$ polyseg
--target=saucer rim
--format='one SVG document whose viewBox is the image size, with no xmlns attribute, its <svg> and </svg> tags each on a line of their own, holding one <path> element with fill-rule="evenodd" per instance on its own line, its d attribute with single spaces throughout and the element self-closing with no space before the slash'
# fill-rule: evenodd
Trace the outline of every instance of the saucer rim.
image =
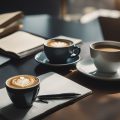
<svg viewBox="0 0 120 120">
<path fill-rule="evenodd" d="M 83 62 L 84 61 L 86 61 L 86 59 L 88 60 L 89 58 L 92 62 L 92 59 L 89 57 L 87 58 L 85 58 L 80 61 L 76 64 L 76 69 L 81 73 L 88 76 L 88 77 L 100 80 L 107 81 L 120 81 L 120 76 L 119 78 L 115 78 L 107 77 L 109 78 L 102 76 L 96 76 L 90 73 L 88 73 L 81 68 L 78 68 L 79 64 Z M 93 62 L 93 64 L 94 64 L 94 63 Z M 93 70 L 93 72 L 94 72 L 94 71 Z"/>
<path fill-rule="evenodd" d="M 47 63 L 45 63 L 40 60 L 40 62 L 37 58 L 39 57 L 37 56 L 44 53 L 44 51 L 41 51 L 37 53 L 34 58 L 35 58 L 35 60 L 39 63 L 49 66 L 59 67 L 64 66 L 72 65 L 80 61 L 81 59 L 82 58 L 80 57 L 79 55 L 77 60 L 70 63 L 62 64 L 53 64 L 49 62 Z M 69 59 L 69 58 L 68 57 L 68 59 Z M 72 58 L 71 57 L 71 59 L 72 59 Z"/>
</svg>

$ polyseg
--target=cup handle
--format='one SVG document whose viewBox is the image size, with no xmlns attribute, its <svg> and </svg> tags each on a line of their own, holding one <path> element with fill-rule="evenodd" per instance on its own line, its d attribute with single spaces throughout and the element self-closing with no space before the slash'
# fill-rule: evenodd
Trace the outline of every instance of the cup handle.
<svg viewBox="0 0 120 120">
<path fill-rule="evenodd" d="M 70 57 L 73 58 L 79 55 L 81 50 L 80 47 L 76 46 L 74 46 L 72 50 L 72 53 Z"/>
<path fill-rule="evenodd" d="M 39 88 L 38 86 L 37 91 L 34 98 L 33 99 L 34 102 L 35 100 L 36 99 L 40 89 L 40 86 Z"/>
</svg>

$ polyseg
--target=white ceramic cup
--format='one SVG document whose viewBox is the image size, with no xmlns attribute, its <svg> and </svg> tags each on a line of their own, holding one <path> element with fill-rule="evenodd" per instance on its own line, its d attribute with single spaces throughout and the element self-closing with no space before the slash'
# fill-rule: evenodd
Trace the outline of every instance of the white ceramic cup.
<svg viewBox="0 0 120 120">
<path fill-rule="evenodd" d="M 104 41 L 102 42 L 97 42 L 90 44 L 90 53 L 95 65 L 99 72 L 112 73 L 116 73 L 120 67 L 120 42 L 110 41 Z"/>
</svg>

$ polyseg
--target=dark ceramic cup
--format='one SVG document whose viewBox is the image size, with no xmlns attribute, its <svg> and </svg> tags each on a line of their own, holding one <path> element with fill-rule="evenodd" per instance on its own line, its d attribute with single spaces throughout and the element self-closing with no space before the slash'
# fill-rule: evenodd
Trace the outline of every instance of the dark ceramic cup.
<svg viewBox="0 0 120 120">
<path fill-rule="evenodd" d="M 13 103 L 17 108 L 27 108 L 31 107 L 34 101 L 35 100 L 40 88 L 39 86 L 40 82 L 38 78 L 34 76 L 31 77 L 34 77 L 37 81 L 38 79 L 38 83 L 30 87 L 26 88 L 21 88 L 23 89 L 19 88 L 14 88 L 10 87 L 7 83 L 8 80 L 13 79 L 13 77 L 9 78 L 6 82 L 6 88 L 8 95 Z M 21 75 L 24 76 L 26 75 Z M 31 76 L 30 74 L 29 76 Z M 15 75 L 14 77 L 16 77 Z"/>
<path fill-rule="evenodd" d="M 50 63 L 57 63 L 55 64 L 59 63 L 57 64 L 62 63 L 66 63 L 66 62 L 68 58 L 72 58 L 77 57 L 80 53 L 80 48 L 78 46 L 74 45 L 74 43 L 72 41 L 63 39 L 50 39 L 52 40 L 47 40 L 44 44 L 44 51 L 47 58 L 49 59 Z"/>
</svg>

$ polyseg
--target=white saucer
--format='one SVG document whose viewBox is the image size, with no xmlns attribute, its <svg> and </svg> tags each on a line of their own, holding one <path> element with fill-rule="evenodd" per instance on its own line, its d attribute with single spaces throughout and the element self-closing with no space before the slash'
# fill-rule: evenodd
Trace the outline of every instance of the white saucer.
<svg viewBox="0 0 120 120">
<path fill-rule="evenodd" d="M 98 79 L 111 81 L 115 80 L 119 81 L 117 80 L 120 80 L 120 68 L 117 73 L 113 74 L 115 73 L 111 74 L 113 73 L 102 73 L 98 72 L 91 58 L 90 57 L 85 59 L 84 59 L 78 62 L 76 65 L 77 70 L 82 73 L 90 77 Z"/>
<path fill-rule="evenodd" d="M 40 63 L 45 65 L 52 66 L 57 66 L 55 67 L 60 66 L 66 66 L 71 65 L 77 63 L 80 59 L 80 57 L 79 56 L 74 58 L 68 58 L 66 62 L 67 63 L 60 64 L 56 64 L 50 63 L 50 62 L 47 58 L 44 52 L 45 51 L 42 51 L 38 53 L 35 55 L 35 60 Z"/>
</svg>

